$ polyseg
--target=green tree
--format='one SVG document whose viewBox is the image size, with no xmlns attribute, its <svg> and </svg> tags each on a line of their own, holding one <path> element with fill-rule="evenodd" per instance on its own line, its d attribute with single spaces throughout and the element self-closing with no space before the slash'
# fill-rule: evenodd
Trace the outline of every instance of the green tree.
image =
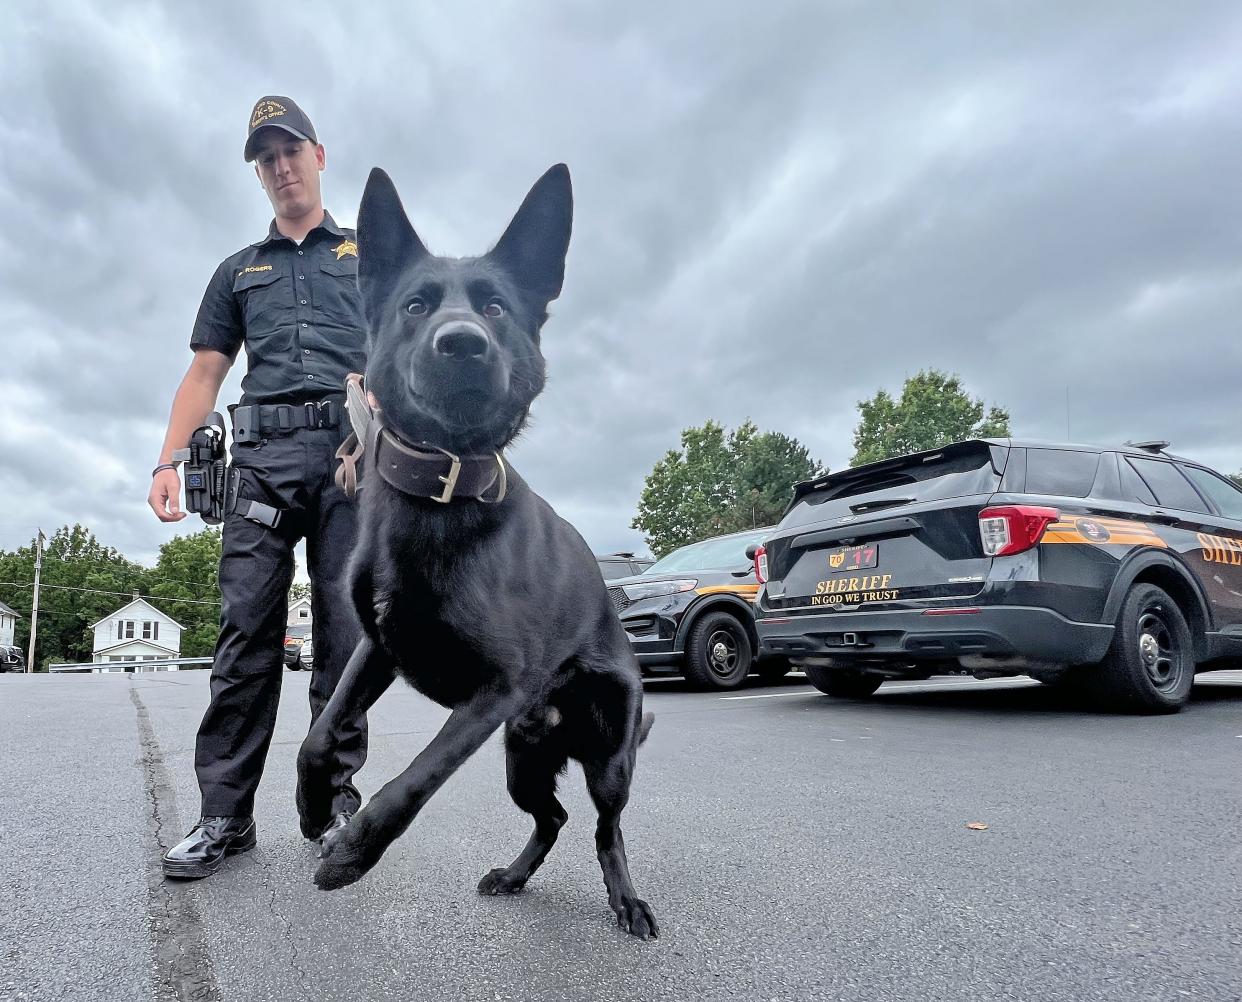
<svg viewBox="0 0 1242 1002">
<path fill-rule="evenodd" d="M 986 408 L 982 399 L 971 399 L 957 375 L 929 368 L 905 380 L 900 400 L 896 400 L 883 388 L 870 399 L 858 402 L 860 419 L 854 435 L 855 453 L 851 461 L 852 466 L 936 448 L 951 442 L 980 437 L 1005 437 L 1010 434 L 1008 411 L 996 406 Z"/>
<path fill-rule="evenodd" d="M 771 524 L 781 517 L 794 483 L 817 476 L 826 471 L 797 440 L 778 432 L 761 432 L 749 419 L 726 437 L 723 427 L 710 419 L 703 426 L 684 429 L 681 435 L 681 450 L 669 450 L 647 476 L 632 526 L 642 531 L 653 553 L 659 557 L 680 546 L 720 534 Z"/>
<path fill-rule="evenodd" d="M 1242 489 L 1242 470 L 1238 473 L 1229 475 L 1229 479 L 1233 481 L 1237 485 Z"/>
<path fill-rule="evenodd" d="M 147 591 L 156 606 L 183 626 L 180 653 L 182 657 L 202 657 L 213 653 L 219 622 L 218 568 L 221 550 L 221 532 L 208 526 L 195 534 L 175 537 L 161 546 L 156 566 L 147 573 Z"/>
<path fill-rule="evenodd" d="M 310 587 L 309 583 L 295 582 L 290 587 L 288 598 L 290 604 L 297 601 L 310 598 Z"/>
<path fill-rule="evenodd" d="M 90 661 L 93 644 L 93 624 L 124 603 L 126 597 L 141 591 L 148 570 L 124 557 L 116 548 L 103 546 L 87 528 L 79 524 L 59 528 L 46 543 L 42 568 L 38 635 L 35 656 L 37 670 L 45 670 L 48 663 Z M 0 596 L 21 615 L 14 641 L 26 650 L 30 634 L 35 552 L 33 540 L 30 546 L 0 554 L 0 581 L 18 583 L 0 586 Z"/>
</svg>

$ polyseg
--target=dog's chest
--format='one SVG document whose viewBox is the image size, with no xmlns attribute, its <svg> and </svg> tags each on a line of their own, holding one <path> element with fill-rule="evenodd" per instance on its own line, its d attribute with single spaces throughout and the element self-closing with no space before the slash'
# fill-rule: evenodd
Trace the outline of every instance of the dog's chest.
<svg viewBox="0 0 1242 1002">
<path fill-rule="evenodd" d="M 472 628 L 464 622 L 458 604 L 419 588 L 407 587 L 399 592 L 377 591 L 374 598 L 376 631 L 381 645 L 393 660 L 399 674 L 411 685 L 432 700 L 447 707 L 460 705 L 493 679 L 495 672 L 481 645 L 484 629 L 481 623 Z"/>
</svg>

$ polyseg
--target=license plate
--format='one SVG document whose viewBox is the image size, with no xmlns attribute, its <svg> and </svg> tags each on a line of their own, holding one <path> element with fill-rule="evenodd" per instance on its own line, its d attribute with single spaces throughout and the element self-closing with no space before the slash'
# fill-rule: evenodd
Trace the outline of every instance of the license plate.
<svg viewBox="0 0 1242 1002">
<path fill-rule="evenodd" d="M 877 567 L 878 563 L 878 544 L 866 545 L 841 548 L 827 552 L 828 569 L 831 573 L 842 573 Z"/>
</svg>

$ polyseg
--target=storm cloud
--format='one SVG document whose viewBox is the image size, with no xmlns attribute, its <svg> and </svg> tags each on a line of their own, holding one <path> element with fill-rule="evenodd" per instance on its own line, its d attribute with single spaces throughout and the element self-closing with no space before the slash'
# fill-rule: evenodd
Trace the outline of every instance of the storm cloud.
<svg viewBox="0 0 1242 1002">
<path fill-rule="evenodd" d="M 570 164 L 577 205 L 565 291 L 543 333 L 551 380 L 512 461 L 597 550 L 645 548 L 630 524 L 644 475 L 687 425 L 745 420 L 796 436 L 834 469 L 849 461 L 857 401 L 930 365 L 960 372 L 971 392 L 1010 410 L 1017 435 L 1103 443 L 1167 437 L 1177 451 L 1231 472 L 1241 468 L 1242 268 L 1242 11 L 1233 3 L 979 4 L 735 3 L 594 5 L 567 3 L 208 5 L 9 5 L 0 44 L 0 211 L 8 244 L 0 260 L 0 547 L 26 544 L 35 530 L 80 520 L 130 556 L 150 562 L 162 541 L 200 525 L 162 526 L 144 504 L 173 393 L 189 361 L 188 334 L 206 282 L 221 259 L 265 233 L 271 209 L 241 153 L 249 108 L 262 93 L 291 94 L 310 115 L 328 152 L 324 202 L 341 223 L 351 224 L 370 167 L 390 172 L 421 235 L 438 253 L 477 254 L 493 243 L 533 180 L 552 162 Z M 225 385 L 220 406 L 239 396 L 240 364 Z"/>
</svg>

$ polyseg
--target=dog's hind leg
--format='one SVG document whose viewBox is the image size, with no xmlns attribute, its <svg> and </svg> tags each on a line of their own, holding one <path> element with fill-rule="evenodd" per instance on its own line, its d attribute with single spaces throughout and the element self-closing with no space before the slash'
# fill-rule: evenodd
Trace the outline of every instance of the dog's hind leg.
<svg viewBox="0 0 1242 1002">
<path fill-rule="evenodd" d="M 510 725 L 506 728 L 507 773 L 508 788 L 515 805 L 534 817 L 535 827 L 524 849 L 509 866 L 493 869 L 479 881 L 479 893 L 490 895 L 515 893 L 521 890 L 551 850 L 568 815 L 556 796 L 557 778 L 567 761 L 567 754 L 561 735 L 554 730 L 534 739 L 517 727 Z"/>
<path fill-rule="evenodd" d="M 634 730 L 613 754 L 605 758 L 582 761 L 589 792 L 599 813 L 596 832 L 596 846 L 610 905 L 617 916 L 618 924 L 628 932 L 643 939 L 658 936 L 658 925 L 649 905 L 638 897 L 630 877 L 620 822 L 622 812 L 628 800 L 635 760 L 640 722 L 635 720 Z"/>
<path fill-rule="evenodd" d="M 610 905 L 617 916 L 618 924 L 628 932 L 643 939 L 658 936 L 658 925 L 649 905 L 638 897 L 630 877 L 620 824 L 620 816 L 627 801 L 633 766 L 633 750 L 623 750 L 604 762 L 583 762 L 588 789 L 599 813 L 596 834 L 597 854 L 601 867 Z"/>
</svg>

